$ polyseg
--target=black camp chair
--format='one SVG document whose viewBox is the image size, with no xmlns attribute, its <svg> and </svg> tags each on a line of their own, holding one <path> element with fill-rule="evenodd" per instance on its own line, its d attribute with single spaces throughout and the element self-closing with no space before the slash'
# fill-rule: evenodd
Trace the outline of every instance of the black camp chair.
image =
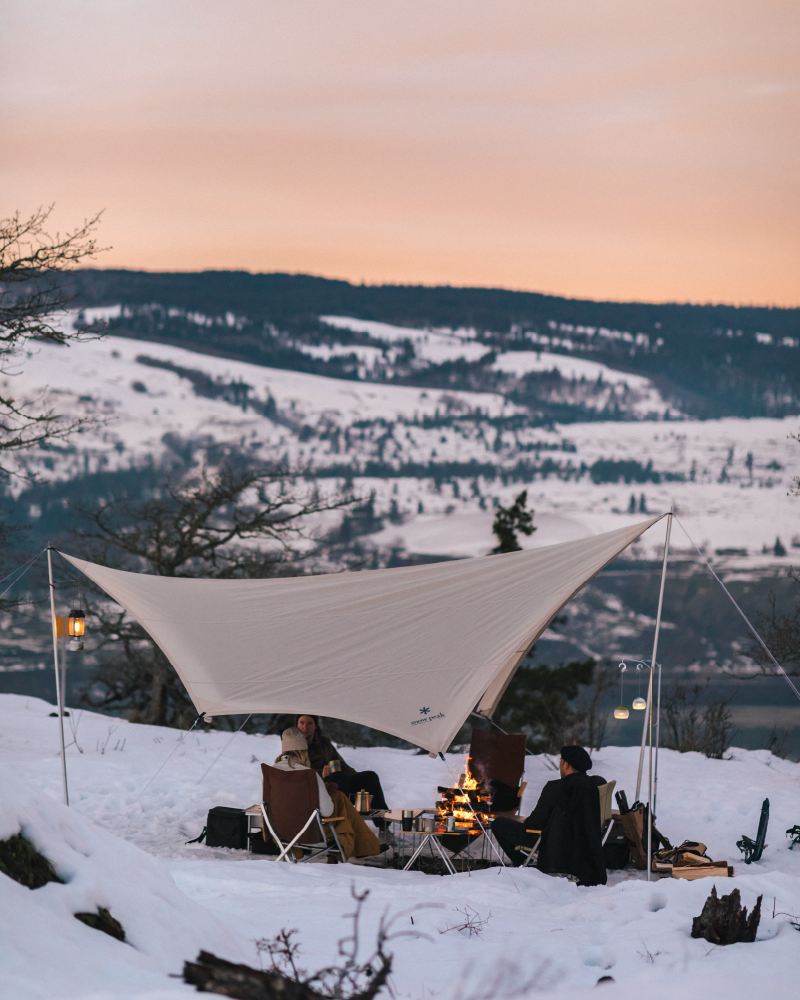
<svg viewBox="0 0 800 1000">
<path fill-rule="evenodd" d="M 757 836 L 755 841 L 746 836 L 742 836 L 741 840 L 737 841 L 736 846 L 742 851 L 745 856 L 745 865 L 760 860 L 764 849 L 769 817 L 769 800 L 768 798 L 763 801 Z"/>
<path fill-rule="evenodd" d="M 472 776 L 492 792 L 492 811 L 494 815 L 511 815 L 518 813 L 526 784 L 523 780 L 527 742 L 527 736 L 498 733 L 473 727 L 469 755 L 469 769 Z"/>
</svg>

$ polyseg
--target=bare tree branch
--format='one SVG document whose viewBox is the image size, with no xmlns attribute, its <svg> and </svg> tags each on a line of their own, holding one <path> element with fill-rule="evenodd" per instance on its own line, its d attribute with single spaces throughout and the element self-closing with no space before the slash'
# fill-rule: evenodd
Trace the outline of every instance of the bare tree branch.
<svg viewBox="0 0 800 1000">
<path fill-rule="evenodd" d="M 61 272 L 100 252 L 94 234 L 101 212 L 68 233 L 51 235 L 46 232 L 45 225 L 52 211 L 51 207 L 38 209 L 26 219 L 18 214 L 0 221 L 0 374 L 11 377 L 18 374 L 24 361 L 23 349 L 30 341 L 41 340 L 64 345 L 98 336 L 90 333 L 59 322 L 59 314 L 72 300 Z M 22 401 L 5 393 L 0 398 L 0 451 L 25 451 L 51 440 L 68 438 L 78 430 L 101 424 L 104 420 L 92 415 L 64 417 L 51 408 L 43 398 Z"/>
</svg>

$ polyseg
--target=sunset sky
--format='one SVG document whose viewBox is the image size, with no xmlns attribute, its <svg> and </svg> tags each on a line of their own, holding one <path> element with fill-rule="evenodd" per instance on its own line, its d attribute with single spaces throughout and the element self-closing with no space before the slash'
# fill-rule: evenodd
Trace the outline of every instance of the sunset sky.
<svg viewBox="0 0 800 1000">
<path fill-rule="evenodd" d="M 389 2 L 342 0 L 3 0 L 0 39 L 0 214 L 56 202 L 55 223 L 66 228 L 105 208 L 100 241 L 113 246 L 97 265 L 169 270 L 220 268 L 305 272 L 360 281 L 490 285 L 596 298 L 800 305 L 800 3 L 771 0 L 534 0 Z"/>
</svg>

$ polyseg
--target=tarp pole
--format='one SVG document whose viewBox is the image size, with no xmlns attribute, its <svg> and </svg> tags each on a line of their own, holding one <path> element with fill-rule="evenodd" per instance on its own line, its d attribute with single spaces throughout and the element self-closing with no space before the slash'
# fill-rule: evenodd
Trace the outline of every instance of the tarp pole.
<svg viewBox="0 0 800 1000">
<path fill-rule="evenodd" d="M 65 804 L 69 805 L 64 735 L 63 716 L 64 711 L 58 652 L 57 624 L 54 593 L 54 586 L 51 555 L 52 549 L 48 544 L 47 552 L 50 596 L 54 660 L 60 741 L 60 745 L 64 799 Z"/>
<path fill-rule="evenodd" d="M 656 660 L 663 602 L 668 556 L 668 551 L 672 519 L 672 509 L 667 516 L 667 527 L 663 559 L 661 579 L 651 664 L 650 682 L 648 688 L 648 695 L 642 734 L 635 797 L 635 801 L 639 801 L 644 759 L 644 753 L 650 719 L 653 687 L 653 670 Z"/>
<path fill-rule="evenodd" d="M 672 517 L 672 510 L 668 514 L 660 588 L 648 689 L 648 696 L 643 730 L 636 790 L 636 797 L 638 801 L 642 774 L 645 737 L 649 733 L 648 778 L 647 843 L 647 881 L 651 881 L 652 857 L 652 834 L 654 799 L 653 732 L 652 707 L 654 674 L 656 667 L 659 636 L 667 567 Z M 661 671 L 659 667 L 658 700 L 658 715 L 656 723 L 656 768 L 657 764 L 658 729 L 660 713 Z"/>
</svg>

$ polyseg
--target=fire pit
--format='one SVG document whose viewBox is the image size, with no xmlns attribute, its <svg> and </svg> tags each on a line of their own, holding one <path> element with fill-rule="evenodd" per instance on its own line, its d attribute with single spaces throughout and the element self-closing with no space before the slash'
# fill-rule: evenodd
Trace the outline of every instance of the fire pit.
<svg viewBox="0 0 800 1000">
<path fill-rule="evenodd" d="M 461 775 L 457 785 L 453 787 L 439 786 L 437 790 L 441 797 L 436 803 L 436 833 L 456 833 L 476 836 L 481 834 L 493 817 L 491 811 L 491 793 L 487 786 L 476 779 L 470 771 L 468 758 L 466 773 Z"/>
</svg>

